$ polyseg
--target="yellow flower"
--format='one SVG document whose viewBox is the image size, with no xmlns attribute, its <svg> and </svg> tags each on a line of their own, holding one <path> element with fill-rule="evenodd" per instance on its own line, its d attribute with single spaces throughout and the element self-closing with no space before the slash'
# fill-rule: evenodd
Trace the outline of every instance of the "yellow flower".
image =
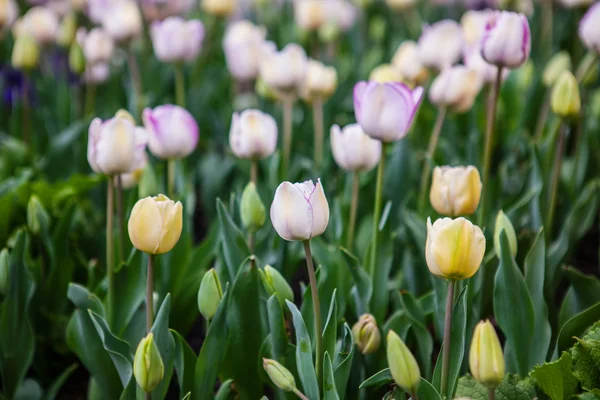
<svg viewBox="0 0 600 400">
<path fill-rule="evenodd" d="M 505 372 L 505 365 L 502 348 L 495 330 L 492 324 L 488 320 L 484 321 L 480 321 L 475 328 L 471 344 L 469 356 L 469 364 L 471 373 L 476 380 L 483 385 L 491 388 L 495 388 L 501 383 L 504 378 Z"/>
<path fill-rule="evenodd" d="M 402 82 L 403 80 L 402 75 L 396 67 L 390 64 L 383 64 L 374 68 L 371 72 L 369 78 L 370 81 L 375 81 L 380 83 L 395 82 Z"/>
<path fill-rule="evenodd" d="M 144 252 L 151 254 L 161 254 L 170 251 L 176 244 L 180 237 L 182 229 L 182 204 L 179 202 L 176 203 L 160 193 L 157 197 L 147 197 L 138 201 L 133 208 L 128 223 L 128 230 L 130 239 L 135 247 Z"/>
<path fill-rule="evenodd" d="M 480 175 L 477 169 L 473 166 L 461 167 L 436 167 L 433 172 L 432 184 L 430 191 L 430 201 L 433 207 L 439 214 L 453 217 L 461 215 L 468 215 L 472 214 L 476 211 L 480 201 L 482 186 Z"/>
<path fill-rule="evenodd" d="M 433 225 L 429 217 L 427 223 L 426 259 L 429 270 L 435 276 L 451 280 L 461 280 L 469 278 L 475 274 L 481 265 L 485 251 L 486 241 L 481 229 L 464 218 L 453 219 L 449 218 L 437 219 Z"/>
<path fill-rule="evenodd" d="M 567 70 L 562 72 L 556 81 L 552 90 L 551 99 L 551 107 L 554 113 L 564 118 L 577 116 L 579 114 L 581 107 L 580 93 L 578 83 L 574 75 L 569 71 Z"/>
</svg>

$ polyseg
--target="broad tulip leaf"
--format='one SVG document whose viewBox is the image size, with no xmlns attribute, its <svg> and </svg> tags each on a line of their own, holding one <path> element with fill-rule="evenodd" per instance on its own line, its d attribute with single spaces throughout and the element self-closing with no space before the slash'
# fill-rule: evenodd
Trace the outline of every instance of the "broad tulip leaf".
<svg viewBox="0 0 600 400">
<path fill-rule="evenodd" d="M 425 315 L 417 302 L 411 294 L 403 290 L 400 294 L 400 299 L 403 307 L 412 324 L 411 328 L 415 335 L 418 345 L 418 355 L 422 370 L 422 374 L 426 377 L 428 377 L 431 369 L 431 358 L 433 351 L 433 339 L 426 326 Z"/>
<path fill-rule="evenodd" d="M 571 282 L 571 286 L 566 294 L 561 307 L 559 315 L 559 326 L 565 325 L 566 321 L 580 312 L 592 306 L 600 301 L 600 281 L 596 276 L 584 274 L 575 268 L 569 267 L 565 269 L 566 278 Z"/>
<path fill-rule="evenodd" d="M 428 400 L 442 400 L 442 398 L 438 391 L 433 387 L 433 385 L 423 378 L 421 378 L 421 381 L 417 390 L 417 395 L 419 399 Z"/>
<path fill-rule="evenodd" d="M 323 400 L 341 400 L 337 392 L 334 376 L 334 370 L 333 372 L 332 362 L 328 352 L 327 351 L 324 353 L 323 364 Z"/>
<path fill-rule="evenodd" d="M 58 394 L 58 393 L 63 386 L 77 369 L 79 365 L 75 363 L 66 368 L 54 381 L 46 392 L 44 396 L 44 400 L 54 400 Z"/>
<path fill-rule="evenodd" d="M 145 296 L 147 256 L 136 250 L 128 260 L 115 272 L 115 298 L 118 299 L 118 305 L 114 311 L 113 322 L 114 324 L 112 329 L 118 337 L 122 337 L 124 332 L 131 322 L 135 314 L 140 308 L 144 302 Z"/>
<path fill-rule="evenodd" d="M 578 382 L 573 374 L 572 369 L 573 360 L 571 356 L 568 352 L 564 352 L 560 358 L 553 362 L 536 366 L 531 372 L 531 377 L 535 380 L 542 391 L 552 400 L 567 400 L 571 398 L 578 386 Z"/>
<path fill-rule="evenodd" d="M 334 361 L 334 376 L 338 394 L 342 400 L 346 397 L 345 396 L 353 360 L 355 349 L 355 345 L 351 329 L 346 322 L 344 325 L 344 332 L 337 352 Z"/>
<path fill-rule="evenodd" d="M 361 384 L 359 388 L 361 389 L 369 387 L 377 387 L 388 384 L 394 382 L 389 368 L 385 368 L 367 379 Z"/>
<path fill-rule="evenodd" d="M 239 268 L 243 266 L 244 259 L 250 255 L 250 251 L 247 245 L 246 240 L 242 232 L 231 218 L 225 206 L 221 200 L 217 200 L 217 209 L 220 231 L 220 239 L 223 253 L 231 281 L 234 281 L 238 273 Z"/>
<path fill-rule="evenodd" d="M 369 311 L 369 305 L 372 294 L 372 290 L 371 279 L 369 275 L 360 264 L 360 260 L 348 251 L 347 249 L 341 248 L 344 255 L 351 275 L 354 281 L 354 288 L 358 295 L 358 301 L 356 305 L 357 311 L 357 317 Z"/>
<path fill-rule="evenodd" d="M 174 330 L 170 330 L 170 331 L 175 343 L 175 352 L 174 367 L 177 378 L 181 398 L 185 394 L 191 394 L 194 388 L 194 380 L 196 360 L 196 356 L 193 350 L 179 333 Z"/>
<path fill-rule="evenodd" d="M 584 333 L 587 328 L 600 319 L 600 302 L 589 308 L 574 316 L 565 323 L 560 330 L 557 343 L 557 352 L 563 351 L 570 347 L 575 341 L 574 337 L 579 337 Z"/>
<path fill-rule="evenodd" d="M 218 391 L 215 396 L 215 400 L 228 400 L 232 394 L 233 392 L 233 387 L 234 381 L 230 379 L 222 383 Z"/>
<path fill-rule="evenodd" d="M 386 242 L 382 240 L 379 246 L 378 251 L 379 253 L 377 265 L 375 269 L 375 273 L 371 275 L 372 279 L 373 291 L 371 299 L 370 308 L 371 312 L 377 321 L 383 321 L 387 312 L 389 301 L 389 293 L 388 286 L 394 255 L 393 247 L 391 242 Z"/>
<path fill-rule="evenodd" d="M 276 360 L 283 365 L 286 366 L 286 349 L 289 343 L 288 335 L 287 335 L 283 311 L 280 303 L 275 294 L 273 294 L 267 302 L 268 317 L 271 346 L 271 352 L 272 358 Z"/>
</svg>

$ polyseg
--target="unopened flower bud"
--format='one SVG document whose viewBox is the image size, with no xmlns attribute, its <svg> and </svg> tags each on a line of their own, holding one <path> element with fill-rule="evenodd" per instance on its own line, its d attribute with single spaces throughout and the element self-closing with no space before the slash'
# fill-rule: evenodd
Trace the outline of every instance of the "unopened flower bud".
<svg viewBox="0 0 600 400">
<path fill-rule="evenodd" d="M 221 285 L 216 271 L 212 268 L 206 272 L 201 282 L 198 294 L 198 308 L 203 317 L 208 320 L 212 319 L 216 313 L 219 305 L 223 296 Z"/>
<path fill-rule="evenodd" d="M 440 71 L 456 63 L 461 57 L 464 44 L 461 27 L 457 22 L 447 19 L 436 22 L 429 26 L 425 26 L 418 42 L 419 61 L 427 67 L 434 68 Z"/>
<path fill-rule="evenodd" d="M 265 289 L 270 295 L 275 294 L 282 307 L 287 299 L 292 302 L 294 301 L 294 294 L 289 284 L 279 271 L 267 264 L 261 272 L 261 276 Z"/>
<path fill-rule="evenodd" d="M 290 392 L 296 389 L 296 385 L 294 377 L 289 370 L 282 365 L 276 361 L 271 359 L 263 358 L 263 367 L 269 377 L 276 387 L 286 392 Z"/>
<path fill-rule="evenodd" d="M 505 373 L 505 365 L 503 353 L 499 340 L 494 327 L 488 320 L 480 321 L 475 328 L 470 348 L 469 357 L 469 363 L 471 374 L 478 382 L 487 387 L 491 388 L 495 388 L 503 381 Z"/>
<path fill-rule="evenodd" d="M 414 41 L 406 40 L 399 46 L 394 55 L 392 61 L 393 66 L 397 69 L 399 73 L 413 85 L 421 85 L 427 82 L 428 75 L 428 71 L 419 59 L 419 52 L 417 44 Z"/>
<path fill-rule="evenodd" d="M 0 253 L 0 295 L 6 294 L 8 288 L 9 280 L 9 255 L 8 251 L 5 247 Z"/>
<path fill-rule="evenodd" d="M 39 47 L 34 37 L 28 34 L 18 35 L 15 41 L 12 54 L 11 62 L 14 68 L 22 70 L 30 70 L 34 68 L 38 65 L 40 54 Z"/>
<path fill-rule="evenodd" d="M 77 20 L 76 15 L 72 12 L 71 12 L 64 16 L 59 25 L 56 38 L 56 43 L 60 46 L 64 48 L 69 48 L 74 41 L 77 29 Z"/>
<path fill-rule="evenodd" d="M 515 257 L 518 249 L 516 233 L 511 221 L 504 212 L 500 210 L 497 215 L 495 223 L 494 232 L 494 247 L 497 257 L 499 258 L 501 253 L 500 244 L 500 236 L 503 230 L 506 233 L 510 247 L 510 251 L 513 257 Z"/>
<path fill-rule="evenodd" d="M 156 388 L 163 378 L 164 372 L 164 366 L 161 356 L 153 338 L 153 333 L 149 333 L 146 337 L 141 340 L 137 348 L 134 359 L 134 374 L 137 384 L 146 392 L 150 392 Z"/>
<path fill-rule="evenodd" d="M 19 8 L 17 2 L 14 0 L 0 0 L 0 32 L 8 28 L 15 22 L 19 15 Z"/>
<path fill-rule="evenodd" d="M 323 100 L 328 98 L 334 93 L 337 86 L 337 73 L 334 67 L 329 67 L 318 61 L 314 60 L 309 60 L 307 66 L 305 78 L 300 90 L 303 98 L 308 100 L 319 99 Z"/>
<path fill-rule="evenodd" d="M 248 231 L 254 233 L 263 226 L 266 218 L 266 209 L 258 193 L 254 182 L 249 182 L 246 186 L 242 194 L 240 209 L 242 223 Z"/>
<path fill-rule="evenodd" d="M 579 114 L 581 107 L 581 103 L 578 83 L 573 74 L 569 71 L 563 71 L 556 82 L 552 90 L 551 99 L 551 106 L 554 113 L 564 118 L 573 117 Z"/>
<path fill-rule="evenodd" d="M 78 75 L 82 74 L 85 70 L 86 65 L 85 58 L 82 47 L 77 42 L 73 42 L 70 48 L 69 53 L 69 67 L 72 72 Z"/>
<path fill-rule="evenodd" d="M 366 355 L 376 352 L 378 349 L 380 344 L 381 338 L 380 332 L 375 319 L 373 315 L 369 314 L 363 314 L 355 324 L 352 329 L 354 340 L 361 352 Z"/>
<path fill-rule="evenodd" d="M 40 200 L 36 195 L 32 195 L 29 200 L 27 207 L 27 225 L 29 230 L 34 234 L 39 234 L 44 232 L 48 230 L 49 224 L 49 216 L 47 212 L 42 204 Z"/>
<path fill-rule="evenodd" d="M 567 51 L 561 51 L 552 57 L 546 66 L 543 72 L 542 80 L 543 84 L 547 87 L 552 87 L 559 77 L 563 71 L 567 71 L 571 70 L 571 57 Z"/>
<path fill-rule="evenodd" d="M 415 393 L 420 383 L 421 378 L 420 374 L 420 370 L 415 358 L 403 341 L 393 330 L 389 330 L 387 337 L 387 359 L 390 372 L 396 384 L 408 393 Z"/>
</svg>

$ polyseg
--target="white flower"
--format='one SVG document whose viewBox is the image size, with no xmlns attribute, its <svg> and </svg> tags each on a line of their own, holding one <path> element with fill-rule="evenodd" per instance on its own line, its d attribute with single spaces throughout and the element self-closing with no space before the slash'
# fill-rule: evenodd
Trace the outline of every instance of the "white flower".
<svg viewBox="0 0 600 400">
<path fill-rule="evenodd" d="M 241 113 L 234 113 L 233 115 L 229 138 L 230 147 L 236 156 L 243 159 L 260 159 L 270 156 L 276 149 L 278 131 L 276 122 L 273 117 L 258 110 L 246 110 Z"/>
<path fill-rule="evenodd" d="M 337 125 L 332 126 L 330 134 L 331 138 L 331 144 L 334 160 L 340 167 L 348 171 L 368 171 L 374 168 L 380 162 L 382 144 L 380 141 L 373 139 L 364 133 L 359 124 L 351 124 L 346 126 L 342 129 Z"/>
</svg>

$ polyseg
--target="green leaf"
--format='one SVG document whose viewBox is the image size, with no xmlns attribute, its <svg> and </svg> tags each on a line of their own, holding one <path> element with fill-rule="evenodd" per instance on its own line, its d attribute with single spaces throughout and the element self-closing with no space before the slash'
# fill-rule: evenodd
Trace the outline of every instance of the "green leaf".
<svg viewBox="0 0 600 400">
<path fill-rule="evenodd" d="M 242 232 L 236 225 L 229 215 L 225 206 L 222 201 L 217 199 L 217 211 L 220 229 L 220 238 L 226 265 L 230 274 L 230 278 L 233 282 L 238 274 L 238 269 L 243 265 L 244 259 L 250 255 L 250 250 L 249 250 L 244 236 Z"/>
<path fill-rule="evenodd" d="M 46 400 L 54 400 L 58 394 L 58 393 L 63 386 L 79 366 L 78 364 L 72 364 L 63 371 L 54 381 L 46 392 L 44 398 Z"/>
<path fill-rule="evenodd" d="M 196 360 L 196 356 L 193 350 L 179 333 L 174 330 L 170 330 L 170 331 L 175 343 L 175 351 L 174 366 L 180 391 L 180 394 L 192 393 L 194 387 L 194 380 Z"/>
<path fill-rule="evenodd" d="M 529 363 L 528 359 L 534 332 L 535 315 L 533 303 L 525 280 L 514 260 L 511 253 L 506 232 L 501 232 L 500 245 L 501 250 L 499 267 L 495 277 L 494 300 L 494 312 L 497 322 L 507 339 L 507 345 L 513 350 L 510 354 L 516 359 L 507 361 L 507 366 L 515 365 L 517 370 L 511 372 L 516 372 L 523 376 L 527 375 Z"/>
<path fill-rule="evenodd" d="M 411 329 L 413 330 L 418 344 L 418 353 L 419 359 L 424 376 L 428 378 L 431 367 L 431 358 L 433 351 L 433 339 L 426 326 L 425 315 L 423 311 L 417 302 L 411 294 L 405 291 L 401 291 L 400 298 L 402 305 L 412 323 Z"/>
<path fill-rule="evenodd" d="M 357 316 L 367 313 L 369 309 L 369 305 L 372 295 L 372 290 L 371 280 L 369 275 L 360 264 L 360 260 L 347 250 L 341 247 L 341 249 L 346 259 L 348 267 L 354 281 L 355 288 L 359 299 L 356 305 L 357 311 Z"/>
<path fill-rule="evenodd" d="M 323 351 L 330 354 L 335 355 L 335 351 L 337 339 L 337 310 L 336 295 L 336 291 L 334 290 L 331 300 L 329 309 L 329 313 L 327 318 L 323 332 Z"/>
<path fill-rule="evenodd" d="M 557 352 L 564 351 L 574 343 L 574 337 L 578 337 L 582 335 L 588 327 L 600 319 L 600 303 L 597 304 L 585 310 L 568 320 L 562 327 L 558 335 L 557 348 Z"/>
<path fill-rule="evenodd" d="M 324 354 L 323 365 L 323 400 L 340 400 L 336 387 L 331 359 L 327 350 Z"/>
<path fill-rule="evenodd" d="M 495 391 L 495 395 L 496 400 L 531 400 L 537 397 L 535 390 L 529 378 L 521 380 L 518 376 L 514 375 L 508 374 L 503 381 Z M 456 395 L 457 398 L 468 398 L 472 400 L 488 400 L 488 389 L 479 383 L 469 374 L 459 379 Z"/>
<path fill-rule="evenodd" d="M 600 281 L 596 276 L 583 274 L 581 271 L 571 267 L 566 267 L 564 273 L 572 285 L 567 292 L 560 310 L 559 319 L 559 326 L 561 326 L 578 313 L 600 302 Z"/>
<path fill-rule="evenodd" d="M 380 244 L 378 263 L 372 284 L 373 286 L 373 291 L 370 306 L 371 313 L 372 313 L 376 320 L 381 321 L 385 319 L 389 302 L 389 293 L 388 286 L 393 260 L 393 247 L 391 242 L 384 243 Z"/>
<path fill-rule="evenodd" d="M 269 328 L 271 343 L 271 350 L 272 358 L 276 360 L 285 366 L 286 364 L 286 349 L 289 343 L 288 335 L 287 335 L 283 311 L 281 304 L 274 293 L 267 302 Z"/>
<path fill-rule="evenodd" d="M 318 381 L 313 362 L 312 347 L 310 338 L 301 314 L 297 307 L 291 301 L 286 300 L 287 305 L 292 314 L 296 337 L 296 360 L 298 373 L 302 384 L 304 394 L 310 399 L 314 399 L 318 400 L 320 398 Z"/>
<path fill-rule="evenodd" d="M 223 382 L 220 387 L 216 395 L 215 396 L 215 400 L 225 400 L 229 399 L 232 394 L 234 393 L 233 389 L 233 385 L 234 381 L 232 380 L 228 380 L 224 382 Z"/>
<path fill-rule="evenodd" d="M 155 342 L 164 364 L 164 376 L 161 382 L 152 392 L 153 399 L 158 400 L 162 400 L 167 393 L 173 372 L 173 368 L 175 357 L 175 342 L 169 330 L 169 318 L 171 303 L 171 298 L 169 293 L 163 301 L 160 308 L 157 313 L 151 331 L 153 333 Z"/>
<path fill-rule="evenodd" d="M 339 396 L 343 400 L 345 396 L 353 360 L 355 349 L 355 345 L 351 329 L 347 323 L 344 323 L 344 331 L 339 348 L 339 350 L 336 354 L 334 361 L 334 373 L 337 390 Z"/>
<path fill-rule="evenodd" d="M 367 379 L 361 384 L 359 388 L 361 389 L 369 387 L 378 387 L 387 384 L 392 383 L 393 379 L 389 368 L 385 368 Z"/>
<path fill-rule="evenodd" d="M 568 400 L 574 394 L 578 384 L 577 380 L 572 372 L 572 368 L 573 360 L 571 356 L 568 352 L 564 352 L 560 358 L 556 361 L 536 366 L 530 373 L 531 377 L 535 380 L 542 391 L 552 400 Z"/>
<path fill-rule="evenodd" d="M 122 337 L 124 332 L 131 322 L 135 314 L 144 302 L 145 298 L 146 274 L 147 256 L 143 256 L 142 252 L 135 250 L 133 254 L 128 259 L 115 273 L 115 298 L 119 300 L 118 307 L 115 307 L 113 318 L 114 325 L 112 329 L 118 337 Z"/>
<path fill-rule="evenodd" d="M 442 400 L 441 396 L 437 390 L 433 386 L 433 385 L 423 378 L 421 378 L 421 381 L 417 390 L 417 394 L 419 399 L 426 400 Z"/>
<path fill-rule="evenodd" d="M 581 382 L 582 389 L 589 390 L 600 387 L 600 340 L 594 339 L 580 339 L 572 351 L 572 355 L 574 360 L 574 366 L 573 373 L 580 383 Z"/>
</svg>

